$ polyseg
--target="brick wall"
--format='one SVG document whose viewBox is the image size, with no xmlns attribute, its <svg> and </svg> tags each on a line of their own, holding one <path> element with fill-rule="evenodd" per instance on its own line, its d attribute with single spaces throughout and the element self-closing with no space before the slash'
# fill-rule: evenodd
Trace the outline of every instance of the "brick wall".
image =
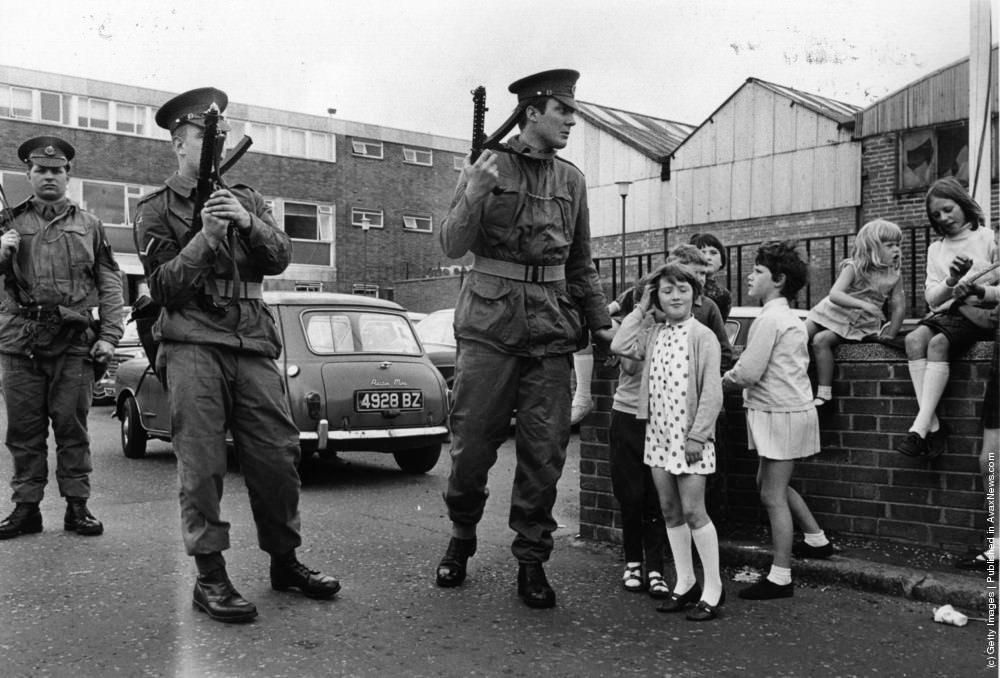
<svg viewBox="0 0 1000 678">
<path fill-rule="evenodd" d="M 981 409 L 993 343 L 979 343 L 952 368 L 950 381 L 938 413 L 950 428 L 949 452 L 930 462 L 911 459 L 892 451 L 916 415 L 916 404 L 903 352 L 872 344 L 838 346 L 834 400 L 820 417 L 823 452 L 797 464 L 792 484 L 802 494 L 825 530 L 917 543 L 956 551 L 981 542 L 986 518 L 978 464 L 981 435 Z M 592 385 L 597 407 L 581 430 L 580 529 L 583 538 L 620 543 L 620 517 L 611 490 L 608 463 L 608 428 L 617 370 L 598 364 Z M 720 427 L 725 452 L 719 456 L 717 470 L 709 485 L 710 512 L 718 519 L 768 524 L 754 483 L 758 458 L 747 450 L 744 415 L 739 394 L 729 394 Z"/>
</svg>

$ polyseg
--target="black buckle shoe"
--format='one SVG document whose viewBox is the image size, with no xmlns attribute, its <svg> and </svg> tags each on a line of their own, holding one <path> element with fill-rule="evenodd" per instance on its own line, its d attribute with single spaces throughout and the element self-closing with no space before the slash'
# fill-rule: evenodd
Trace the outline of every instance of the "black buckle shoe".
<svg viewBox="0 0 1000 678">
<path fill-rule="evenodd" d="M 37 503 L 19 502 L 11 513 L 0 524 L 0 539 L 9 539 L 24 534 L 38 533 L 42 531 L 42 517 Z"/>
<path fill-rule="evenodd" d="M 67 531 L 73 531 L 80 535 L 89 536 L 99 535 L 103 533 L 103 526 L 101 522 L 95 518 L 86 506 L 86 500 L 72 499 L 68 499 L 64 522 L 64 529 Z"/>
<path fill-rule="evenodd" d="M 244 623 L 253 620 L 258 614 L 256 606 L 242 597 L 233 587 L 227 576 L 223 574 L 209 577 L 199 576 L 196 581 L 193 596 L 193 607 L 205 613 L 214 620 L 226 623 Z"/>
<path fill-rule="evenodd" d="M 285 591 L 292 588 L 296 588 L 307 597 L 315 599 L 328 599 L 333 597 L 341 588 L 339 581 L 332 577 L 315 570 L 311 570 L 295 559 L 287 563 L 279 564 L 272 562 L 270 569 L 271 588 L 278 591 Z"/>
<path fill-rule="evenodd" d="M 554 607 L 556 603 L 556 596 L 554 591 L 548 583 L 542 564 L 538 562 L 519 563 L 518 582 L 518 594 L 528 607 L 541 609 Z"/>
<path fill-rule="evenodd" d="M 477 541 L 475 537 L 468 539 L 460 539 L 452 537 L 449 542 L 446 552 L 438 566 L 436 576 L 437 586 L 447 588 L 459 586 L 466 579 L 467 560 L 476 553 Z"/>
</svg>

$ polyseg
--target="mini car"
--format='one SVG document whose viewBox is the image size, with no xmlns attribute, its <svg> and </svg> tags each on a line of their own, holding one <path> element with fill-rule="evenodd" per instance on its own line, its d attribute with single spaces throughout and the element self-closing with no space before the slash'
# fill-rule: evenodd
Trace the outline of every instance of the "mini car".
<svg viewBox="0 0 1000 678">
<path fill-rule="evenodd" d="M 431 360 L 445 379 L 449 387 L 453 387 L 455 371 L 457 342 L 454 333 L 454 308 L 435 311 L 429 314 L 417 323 L 416 331 Z"/>
<path fill-rule="evenodd" d="M 426 473 L 438 462 L 442 444 L 450 438 L 447 426 L 450 390 L 426 354 L 404 309 L 394 302 L 356 295 L 306 292 L 266 292 L 263 297 L 275 316 L 284 348 L 276 361 L 284 377 L 290 410 L 299 429 L 303 458 L 316 453 L 327 456 L 343 450 L 391 453 L 401 470 L 411 473 Z M 126 458 L 144 457 L 148 438 L 170 440 L 168 395 L 144 355 L 120 364 L 116 376 L 116 417 L 121 421 L 121 444 Z"/>
<path fill-rule="evenodd" d="M 736 306 L 731 309 L 729 317 L 725 323 L 726 332 L 734 351 L 733 359 L 736 360 L 745 347 L 751 324 L 760 314 L 762 310 L 762 306 Z M 792 312 L 804 321 L 809 313 L 806 309 L 793 308 Z"/>
</svg>

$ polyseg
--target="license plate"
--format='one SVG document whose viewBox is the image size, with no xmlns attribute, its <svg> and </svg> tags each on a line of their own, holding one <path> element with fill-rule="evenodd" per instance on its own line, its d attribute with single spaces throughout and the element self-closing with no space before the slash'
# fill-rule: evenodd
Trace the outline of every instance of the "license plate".
<svg viewBox="0 0 1000 678">
<path fill-rule="evenodd" d="M 355 410 L 359 412 L 380 411 L 392 409 L 404 411 L 418 411 L 423 409 L 422 391 L 386 391 L 362 390 L 355 392 Z"/>
</svg>

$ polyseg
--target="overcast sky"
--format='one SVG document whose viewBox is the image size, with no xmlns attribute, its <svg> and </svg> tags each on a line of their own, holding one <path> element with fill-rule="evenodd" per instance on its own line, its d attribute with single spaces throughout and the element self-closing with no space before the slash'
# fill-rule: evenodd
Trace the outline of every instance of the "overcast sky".
<svg viewBox="0 0 1000 678">
<path fill-rule="evenodd" d="M 0 63 L 175 92 L 210 85 L 226 90 L 233 101 L 321 115 L 335 107 L 340 118 L 450 136 L 468 138 L 471 128 L 471 88 L 481 84 L 487 87 L 487 132 L 499 125 L 514 106 L 506 85 L 521 76 L 551 68 L 574 68 L 582 72 L 576 95 L 583 100 L 691 124 L 699 124 L 750 76 L 863 106 L 969 53 L 969 0 L 267 0 L 48 0 L 43 3 L 4 3 Z M 997 0 L 991 6 L 996 26 Z"/>
</svg>

